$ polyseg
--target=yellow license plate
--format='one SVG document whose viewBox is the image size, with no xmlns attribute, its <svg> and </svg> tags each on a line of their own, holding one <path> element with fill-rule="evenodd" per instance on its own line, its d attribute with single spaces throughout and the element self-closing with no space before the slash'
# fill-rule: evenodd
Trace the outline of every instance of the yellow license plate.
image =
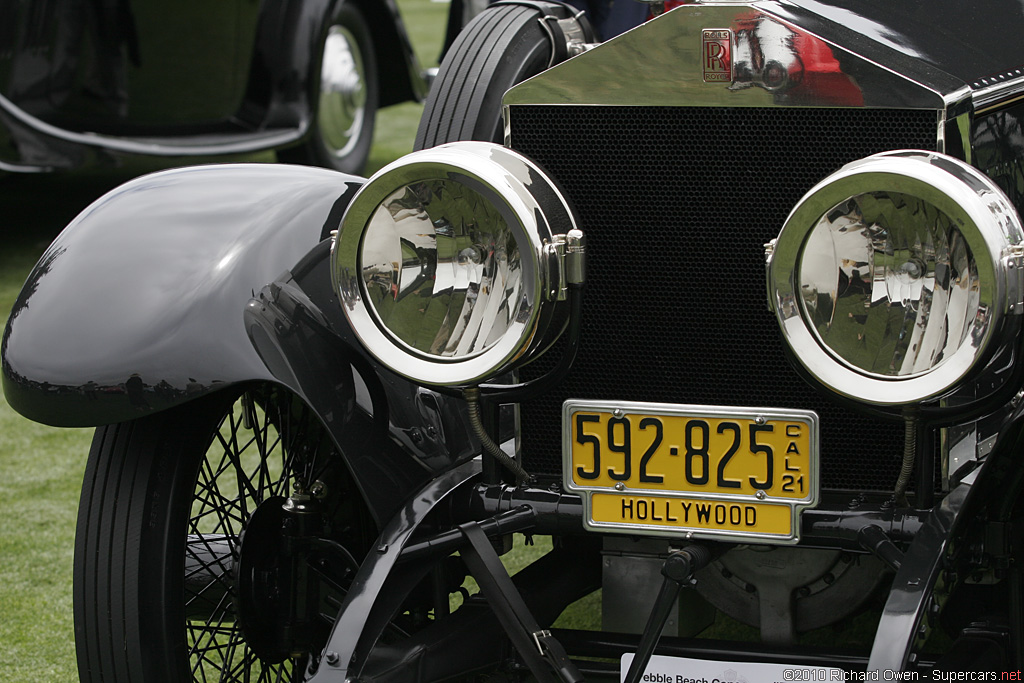
<svg viewBox="0 0 1024 683">
<path fill-rule="evenodd" d="M 799 538 L 799 511 L 818 502 L 818 424 L 816 414 L 811 411 L 569 400 L 563 407 L 563 472 L 566 489 L 580 493 L 585 503 L 584 525 L 594 530 L 783 543 L 795 543 Z"/>
</svg>

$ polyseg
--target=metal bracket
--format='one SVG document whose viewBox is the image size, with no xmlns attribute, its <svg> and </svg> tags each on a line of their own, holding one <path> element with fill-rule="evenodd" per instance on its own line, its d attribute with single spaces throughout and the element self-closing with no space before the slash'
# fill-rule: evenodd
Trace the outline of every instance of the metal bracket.
<svg viewBox="0 0 1024 683">
<path fill-rule="evenodd" d="M 587 42 L 587 31 L 581 22 L 584 12 L 579 12 L 571 18 L 561 19 L 549 14 L 541 17 L 537 20 L 548 35 L 553 47 L 549 62 L 546 68 L 550 68 L 556 64 L 585 52 L 596 47 L 597 43 Z"/>
<path fill-rule="evenodd" d="M 545 648 L 542 642 L 542 639 L 550 638 L 552 635 L 550 631 L 545 629 L 542 629 L 531 634 L 539 654 L 543 657 L 546 653 Z"/>
<path fill-rule="evenodd" d="M 365 628 L 372 620 L 375 605 L 384 591 L 384 584 L 414 532 L 435 507 L 458 487 L 479 473 L 479 461 L 471 460 L 441 475 L 427 484 L 417 493 L 411 496 L 406 504 L 388 523 L 377 539 L 375 552 L 370 553 L 363 561 L 335 621 L 325 651 L 324 663 L 310 680 L 310 683 L 342 683 L 358 673 L 379 633 L 364 633 Z M 364 646 L 362 657 L 356 658 L 357 645 L 361 642 Z"/>
<path fill-rule="evenodd" d="M 598 43 L 588 42 L 586 32 L 580 20 L 584 12 L 580 12 L 571 18 L 561 19 L 548 15 L 539 19 L 540 23 L 551 39 L 556 48 L 552 53 L 548 68 L 565 59 L 574 57 L 596 47 Z M 564 52 L 559 53 L 558 46 L 564 46 Z"/>
<path fill-rule="evenodd" d="M 1002 261 L 1008 274 L 1007 281 L 1007 297 L 1008 301 L 1007 308 L 1009 313 L 1016 315 L 1024 315 L 1024 245 L 1014 245 L 1005 249 L 1002 255 Z"/>
<path fill-rule="evenodd" d="M 578 229 L 574 229 L 565 234 L 553 235 L 552 240 L 544 245 L 544 251 L 548 261 L 548 300 L 564 301 L 567 297 L 567 288 L 571 285 L 582 285 L 585 280 L 585 255 L 586 239 L 582 231 Z"/>
<path fill-rule="evenodd" d="M 663 630 L 671 609 L 675 603 L 682 588 L 689 585 L 694 573 L 708 564 L 712 558 L 711 552 L 704 546 L 694 544 L 672 552 L 665 561 L 662 568 L 663 582 L 653 607 L 633 660 L 623 679 L 624 683 L 640 683 Z"/>
<path fill-rule="evenodd" d="M 546 629 L 541 629 L 508 574 L 503 565 L 478 524 L 471 522 L 458 527 L 470 545 L 461 552 L 463 559 L 512 643 L 539 683 L 582 683 L 583 677 L 560 644 Z"/>
</svg>

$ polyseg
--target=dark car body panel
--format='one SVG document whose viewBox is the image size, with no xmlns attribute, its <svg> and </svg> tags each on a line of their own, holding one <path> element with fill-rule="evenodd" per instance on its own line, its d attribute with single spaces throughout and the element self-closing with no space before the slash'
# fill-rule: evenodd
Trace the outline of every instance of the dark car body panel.
<svg viewBox="0 0 1024 683">
<path fill-rule="evenodd" d="M 322 45 L 321 34 L 342 0 L 306 0 L 302 2 L 234 0 L 213 4 L 190 0 L 173 8 L 146 0 L 95 3 L 82 0 L 2 1 L 0 11 L 6 22 L 0 29 L 0 170 L 30 171 L 77 167 L 106 152 L 172 156 L 245 153 L 282 147 L 300 141 L 308 133 L 319 91 L 319 56 L 310 46 Z M 348 0 L 358 6 L 373 36 L 380 73 L 380 106 L 423 98 L 426 86 L 394 0 Z"/>
<path fill-rule="evenodd" d="M 260 11 L 258 4 L 240 0 L 211 4 L 193 0 L 177 3 L 172 13 L 152 3 L 126 1 L 97 3 L 44 0 L 40 2 L 16 2 L 11 0 L 0 6 L 5 18 L 0 59 L 4 95 L 26 111 L 53 124 L 78 129 L 88 127 L 103 133 L 109 126 L 168 127 L 221 122 L 238 111 L 246 91 Z"/>
<path fill-rule="evenodd" d="M 872 41 L 900 53 L 911 60 L 924 62 L 974 87 L 985 85 L 982 80 L 1020 74 L 1019 70 L 1024 64 L 1024 55 L 1019 49 L 1019 37 L 1024 29 L 1024 8 L 1018 3 L 1007 3 L 991 0 L 969 2 L 912 0 L 907 2 L 840 0 L 821 2 L 814 0 L 796 0 L 792 2 L 762 3 L 778 16 L 822 35 L 833 36 L 843 27 L 863 37 L 859 42 Z M 836 41 L 847 47 L 856 47 L 845 41 Z"/>
<path fill-rule="evenodd" d="M 98 199 L 65 230 L 41 258 L 12 311 L 4 341 L 8 401 L 37 420 L 64 426 L 80 426 L 131 419 L 145 412 L 170 407 L 225 382 L 271 377 L 246 338 L 241 314 L 252 295 L 281 274 L 319 241 L 332 205 L 359 180 L 300 167 L 246 165 L 174 170 L 141 177 Z M 54 405 L 32 406 L 36 393 L 26 387 L 47 388 L 43 393 L 58 398 Z"/>
</svg>

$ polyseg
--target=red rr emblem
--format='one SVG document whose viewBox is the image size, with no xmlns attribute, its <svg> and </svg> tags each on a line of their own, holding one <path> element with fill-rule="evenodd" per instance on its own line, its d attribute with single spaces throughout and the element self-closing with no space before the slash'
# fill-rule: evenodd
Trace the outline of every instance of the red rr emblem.
<svg viewBox="0 0 1024 683">
<path fill-rule="evenodd" d="M 702 29 L 702 46 L 703 80 L 707 82 L 731 83 L 733 79 L 732 68 L 732 31 L 728 29 Z"/>
</svg>

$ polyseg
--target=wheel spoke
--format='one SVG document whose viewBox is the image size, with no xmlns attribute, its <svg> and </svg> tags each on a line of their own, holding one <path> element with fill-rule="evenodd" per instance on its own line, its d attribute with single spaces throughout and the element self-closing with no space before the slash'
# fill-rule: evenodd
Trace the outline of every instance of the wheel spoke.
<svg viewBox="0 0 1024 683">
<path fill-rule="evenodd" d="M 207 613 L 214 614 L 226 596 L 230 596 L 233 589 L 230 578 L 233 564 L 234 547 L 237 542 L 233 537 L 200 535 L 189 535 L 186 543 L 185 594 L 186 615 L 196 618 Z"/>
<path fill-rule="evenodd" d="M 218 601 L 210 611 L 208 616 L 204 615 L 207 622 L 216 619 L 218 624 L 223 624 L 226 622 L 232 623 L 235 621 L 233 593 L 229 591 L 219 596 Z"/>
<path fill-rule="evenodd" d="M 282 475 L 278 480 L 271 485 L 269 492 L 271 496 L 287 496 L 288 493 L 287 488 L 290 478 Z M 295 465 L 296 457 L 294 450 L 290 450 L 286 452 L 283 467 L 283 472 L 292 472 Z M 307 486 L 310 480 L 306 479 Z"/>
<path fill-rule="evenodd" d="M 231 569 L 237 556 L 238 538 L 255 509 L 270 496 L 287 494 L 287 483 L 298 468 L 297 451 L 283 441 L 278 425 L 282 423 L 280 411 L 275 415 L 273 401 L 260 410 L 257 400 L 248 396 L 241 401 L 241 409 L 229 411 L 216 431 L 209 451 L 201 464 L 188 526 L 186 584 L 186 606 L 211 607 L 202 622 L 193 621 L 186 624 L 193 678 L 198 681 L 260 681 L 285 680 L 288 665 L 269 665 L 261 661 L 249 648 L 235 622 L 234 591 Z M 282 464 L 279 471 L 274 466 L 275 458 Z"/>
<path fill-rule="evenodd" d="M 241 509 L 243 519 L 248 519 L 251 513 L 246 504 L 247 500 L 246 493 L 255 500 L 259 500 L 259 494 L 253 487 L 251 480 L 245 476 L 245 469 L 241 461 L 241 455 L 244 449 L 239 448 L 237 437 L 238 433 L 238 426 L 233 412 L 228 415 L 230 427 L 230 440 L 226 442 L 222 434 L 218 431 L 218 438 L 223 445 L 227 456 L 235 467 L 235 480 L 239 493 L 238 499 Z"/>
<path fill-rule="evenodd" d="M 274 665 L 262 660 L 245 640 L 245 629 L 254 627 L 251 622 L 239 622 L 236 565 L 239 560 L 242 537 L 254 513 L 267 499 L 290 496 L 292 485 L 308 488 L 322 478 L 331 483 L 330 468 L 336 465 L 318 420 L 290 396 L 257 393 L 247 394 L 227 412 L 211 435 L 210 446 L 199 466 L 187 525 L 185 579 L 186 641 L 192 678 L 196 681 L 241 681 L 263 683 L 302 680 L 301 660 L 288 660 Z M 345 587 L 336 584 L 327 591 L 343 595 Z"/>
<path fill-rule="evenodd" d="M 265 492 L 267 459 L 269 454 L 266 447 L 266 433 L 269 421 L 264 411 L 264 418 L 259 425 L 253 424 L 253 438 L 259 457 L 254 475 L 257 482 L 254 494 L 254 498 L 258 501 L 262 500 Z M 253 477 L 251 476 L 246 479 L 251 482 Z"/>
<path fill-rule="evenodd" d="M 195 662 L 193 669 L 193 678 L 197 673 L 207 680 L 207 673 L 219 672 L 218 680 L 237 680 L 237 676 L 234 672 L 239 666 L 234 664 L 239 646 L 247 652 L 249 651 L 236 624 L 225 625 L 225 618 L 231 609 L 231 604 L 225 595 L 220 613 L 220 617 L 215 625 L 207 624 L 199 626 L 188 625 L 189 635 L 194 637 L 194 645 L 190 651 L 190 659 Z"/>
<path fill-rule="evenodd" d="M 237 500 L 226 496 L 222 493 L 219 484 L 221 475 L 231 466 L 225 457 L 215 473 L 211 468 L 208 460 L 204 460 L 200 472 L 200 478 L 195 495 L 195 501 L 202 504 L 198 512 L 194 510 L 190 523 L 191 531 L 198 533 L 201 526 L 198 522 L 211 515 L 215 515 L 217 519 L 216 526 L 209 531 L 229 535 L 236 535 L 241 529 L 244 519 L 240 513 L 234 517 L 229 514 L 230 510 L 238 508 Z M 232 524 L 232 520 L 237 522 L 237 526 Z"/>
<path fill-rule="evenodd" d="M 240 637 L 233 634 L 228 651 L 229 652 L 228 667 L 221 680 L 236 681 L 240 680 L 245 681 L 249 681 L 250 664 L 255 662 L 255 658 L 245 645 L 244 641 Z M 237 657 L 238 663 L 232 666 Z M 238 677 L 241 672 L 242 678 Z M 239 656 L 239 650 L 242 650 Z"/>
<path fill-rule="evenodd" d="M 190 649 L 190 657 L 194 663 L 192 670 L 193 678 L 198 674 L 203 680 L 207 680 L 207 672 L 223 671 L 226 663 L 230 661 L 233 639 L 233 634 L 227 630 L 205 627 L 201 629 L 189 629 L 189 636 L 194 635 L 195 630 L 200 631 L 200 635 L 195 641 L 196 645 Z M 218 635 L 222 638 L 226 638 L 227 642 L 218 639 Z"/>
</svg>

